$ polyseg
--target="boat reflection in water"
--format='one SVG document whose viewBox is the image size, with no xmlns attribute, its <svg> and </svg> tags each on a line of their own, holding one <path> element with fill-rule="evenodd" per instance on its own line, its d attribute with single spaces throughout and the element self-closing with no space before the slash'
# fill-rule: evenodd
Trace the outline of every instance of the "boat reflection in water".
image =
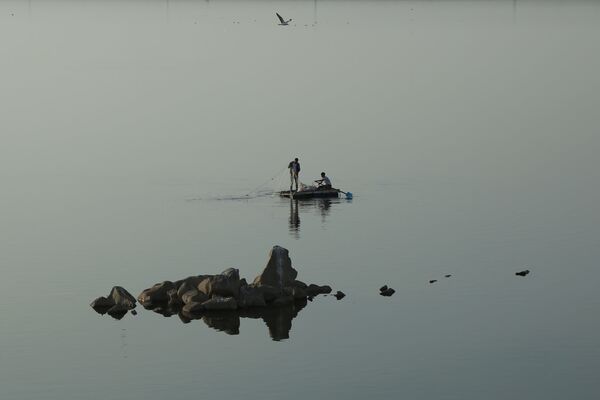
<svg viewBox="0 0 600 400">
<path fill-rule="evenodd" d="M 307 304 L 307 300 L 301 300 L 288 305 L 250 308 L 246 309 L 215 311 L 205 311 L 199 314 L 190 315 L 183 313 L 180 306 L 167 306 L 154 308 L 153 311 L 166 317 L 169 317 L 177 315 L 183 323 L 190 323 L 196 320 L 201 320 L 209 327 L 230 335 L 240 335 L 240 318 L 262 319 L 268 328 L 269 336 L 275 341 L 279 341 L 289 339 L 292 326 L 292 321 Z"/>
<path fill-rule="evenodd" d="M 300 213 L 312 211 L 316 211 L 321 218 L 321 225 L 325 225 L 333 207 L 336 205 L 343 203 L 350 203 L 352 199 L 326 198 L 315 198 L 313 199 L 282 199 L 282 201 L 289 201 L 289 217 L 288 221 L 289 225 L 289 232 L 294 238 L 299 239 L 300 237 L 300 226 L 301 224 Z"/>
</svg>

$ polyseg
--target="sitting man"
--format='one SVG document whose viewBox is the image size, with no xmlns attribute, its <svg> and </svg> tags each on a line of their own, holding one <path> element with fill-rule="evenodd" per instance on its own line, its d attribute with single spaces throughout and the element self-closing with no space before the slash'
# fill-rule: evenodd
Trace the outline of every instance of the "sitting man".
<svg viewBox="0 0 600 400">
<path fill-rule="evenodd" d="M 318 184 L 317 185 L 317 189 L 320 190 L 324 190 L 331 189 L 332 185 L 330 179 L 326 176 L 325 172 L 321 172 L 321 177 L 323 179 L 313 181 Z"/>
</svg>

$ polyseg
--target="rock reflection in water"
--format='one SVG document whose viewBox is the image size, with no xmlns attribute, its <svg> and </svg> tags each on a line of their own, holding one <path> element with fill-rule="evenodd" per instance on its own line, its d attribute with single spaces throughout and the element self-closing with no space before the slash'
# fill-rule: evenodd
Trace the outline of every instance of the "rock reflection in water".
<svg viewBox="0 0 600 400">
<path fill-rule="evenodd" d="M 199 314 L 191 315 L 182 312 L 181 308 L 173 307 L 158 307 L 151 310 L 166 317 L 178 315 L 182 322 L 189 323 L 194 320 L 202 320 L 207 326 L 230 335 L 236 335 L 240 334 L 240 318 L 262 319 L 268 328 L 269 336 L 275 341 L 289 339 L 292 326 L 292 321 L 307 304 L 306 300 L 300 300 L 288 305 L 221 311 L 205 311 Z"/>
<path fill-rule="evenodd" d="M 340 204 L 344 202 L 348 203 L 352 201 L 333 198 L 322 198 L 320 199 L 304 199 L 300 200 L 296 199 L 284 199 L 284 201 L 289 201 L 289 217 L 288 221 L 289 225 L 289 232 L 294 238 L 299 239 L 300 237 L 300 226 L 301 224 L 300 213 L 309 211 L 316 210 L 321 217 L 321 225 L 325 224 L 331 212 L 332 206 L 335 204 Z"/>
</svg>

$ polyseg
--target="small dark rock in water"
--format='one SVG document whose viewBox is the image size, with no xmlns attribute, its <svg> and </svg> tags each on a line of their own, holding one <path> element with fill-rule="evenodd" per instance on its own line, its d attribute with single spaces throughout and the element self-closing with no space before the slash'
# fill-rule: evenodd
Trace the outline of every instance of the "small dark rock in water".
<svg viewBox="0 0 600 400">
<path fill-rule="evenodd" d="M 346 296 L 343 292 L 339 291 L 338 291 L 334 294 L 334 298 L 335 296 L 337 300 L 340 300 Z"/>
<path fill-rule="evenodd" d="M 384 291 L 388 290 L 388 287 L 389 286 L 385 285 L 379 288 L 380 292 L 384 292 Z"/>
<path fill-rule="evenodd" d="M 448 278 L 452 276 L 451 274 L 447 274 L 446 273 L 445 278 Z"/>
<path fill-rule="evenodd" d="M 312 297 L 314 296 L 307 296 L 307 300 L 312 302 L 314 298 Z"/>
<path fill-rule="evenodd" d="M 429 283 L 432 284 L 438 281 L 434 279 L 435 280 L 430 280 Z"/>
<path fill-rule="evenodd" d="M 382 296 L 388 297 L 392 296 L 395 292 L 396 291 L 392 288 L 386 288 L 386 289 L 381 291 L 380 294 Z"/>
<path fill-rule="evenodd" d="M 99 297 L 93 301 L 90 305 L 95 311 L 101 314 L 107 313 L 112 316 L 123 314 L 123 315 L 129 310 L 136 308 L 136 301 L 134 297 L 122 287 L 114 286 L 108 297 Z"/>
<path fill-rule="evenodd" d="M 137 311 L 135 310 L 131 310 L 131 314 L 135 316 L 136 314 L 137 316 Z"/>
<path fill-rule="evenodd" d="M 515 275 L 525 277 L 523 276 L 527 276 L 530 272 L 531 271 L 527 269 L 527 270 L 520 271 L 515 273 Z"/>
</svg>

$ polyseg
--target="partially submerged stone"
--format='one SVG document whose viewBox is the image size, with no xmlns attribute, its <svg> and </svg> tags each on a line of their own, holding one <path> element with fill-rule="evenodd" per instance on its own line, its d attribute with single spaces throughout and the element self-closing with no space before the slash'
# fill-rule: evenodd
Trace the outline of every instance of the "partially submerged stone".
<svg viewBox="0 0 600 400">
<path fill-rule="evenodd" d="M 136 307 L 136 299 L 126 290 L 122 287 L 118 286 L 114 286 L 111 291 L 109 297 L 113 300 L 114 304 L 123 306 L 127 308 L 128 310 Z"/>
<path fill-rule="evenodd" d="M 306 290 L 307 294 L 311 296 L 315 296 L 319 294 L 328 294 L 332 292 L 332 288 L 330 286 L 326 285 L 321 286 L 314 284 L 309 284 Z"/>
<path fill-rule="evenodd" d="M 110 295 L 106 297 L 102 296 L 95 299 L 90 305 L 95 311 L 101 314 L 108 314 L 120 320 L 129 310 L 133 310 L 136 306 L 136 299 L 126 290 L 120 286 L 116 286 L 111 289 Z"/>
<path fill-rule="evenodd" d="M 346 296 L 345 293 L 341 292 L 342 291 L 337 291 L 334 295 L 334 297 L 338 300 L 340 300 Z"/>
<path fill-rule="evenodd" d="M 381 291 L 380 294 L 382 296 L 388 297 L 392 296 L 395 292 L 396 291 L 392 288 L 386 288 L 386 289 Z"/>
<path fill-rule="evenodd" d="M 103 296 L 101 296 L 94 300 L 90 305 L 93 309 L 102 314 L 103 314 L 115 304 L 113 300 Z"/>
</svg>

